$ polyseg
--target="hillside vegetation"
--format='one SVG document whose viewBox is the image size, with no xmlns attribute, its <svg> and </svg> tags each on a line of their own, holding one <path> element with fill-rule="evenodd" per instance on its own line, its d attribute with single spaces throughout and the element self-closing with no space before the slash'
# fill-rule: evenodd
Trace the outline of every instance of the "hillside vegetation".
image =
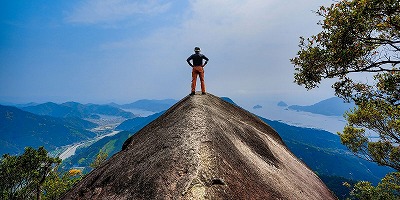
<svg viewBox="0 0 400 200">
<path fill-rule="evenodd" d="M 46 116 L 41 116 L 26 112 L 14 107 L 0 105 L 0 153 L 3 154 L 9 153 L 10 154 L 19 154 L 23 152 L 25 147 L 32 147 L 36 148 L 42 146 L 49 150 L 53 150 L 57 147 L 67 145 L 94 137 L 96 134 L 87 130 L 95 127 L 98 125 L 78 118 L 57 118 Z"/>
</svg>

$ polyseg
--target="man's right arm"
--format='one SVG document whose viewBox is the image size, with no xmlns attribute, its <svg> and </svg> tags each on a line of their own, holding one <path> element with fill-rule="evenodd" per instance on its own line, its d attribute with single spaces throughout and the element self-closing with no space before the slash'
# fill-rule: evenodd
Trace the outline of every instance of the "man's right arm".
<svg viewBox="0 0 400 200">
<path fill-rule="evenodd" d="M 192 67 L 193 67 L 193 65 L 190 61 L 192 58 L 192 56 L 191 56 L 186 60 L 188 64 Z"/>
</svg>

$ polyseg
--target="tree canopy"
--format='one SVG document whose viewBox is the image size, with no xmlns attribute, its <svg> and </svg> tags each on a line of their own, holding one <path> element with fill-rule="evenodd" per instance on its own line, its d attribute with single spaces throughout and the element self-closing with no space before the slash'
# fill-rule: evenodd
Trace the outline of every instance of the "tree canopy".
<svg viewBox="0 0 400 200">
<path fill-rule="evenodd" d="M 321 6 L 316 13 L 325 19 L 319 22 L 323 30 L 319 33 L 306 39 L 302 38 L 299 45 L 300 49 L 296 57 L 290 60 L 295 66 L 295 82 L 309 89 L 317 87 L 323 79 L 335 79 L 336 83 L 332 85 L 337 95 L 347 100 L 354 100 L 358 107 L 347 115 L 348 125 L 345 129 L 345 134 L 351 132 L 353 137 L 343 140 L 345 144 L 351 141 L 350 149 L 368 159 L 376 161 L 380 164 L 387 165 L 399 170 L 399 154 L 398 146 L 400 142 L 399 134 L 400 130 L 400 72 L 399 68 L 400 60 L 400 2 L 396 0 L 344 0 L 327 7 Z M 364 137 L 365 129 L 371 130 L 379 134 L 381 143 L 375 143 L 382 151 L 391 150 L 395 154 L 390 157 L 381 158 L 373 153 L 369 153 L 368 140 Z M 374 81 L 360 81 L 350 77 L 356 73 L 366 73 L 373 74 Z"/>
<path fill-rule="evenodd" d="M 344 114 L 348 122 L 342 133 L 339 133 L 342 142 L 357 156 L 400 171 L 400 41 L 400 1 L 396 0 L 339 0 L 328 7 L 322 6 L 315 12 L 324 19 L 318 23 L 322 28 L 322 32 L 307 38 L 301 37 L 299 45 L 300 49 L 296 56 L 290 60 L 295 66 L 294 78 L 296 83 L 310 89 L 318 87 L 323 79 L 332 79 L 336 81 L 332 86 L 336 95 L 347 101 L 354 101 L 357 107 Z M 395 183 L 399 183 L 399 172 L 396 174 L 387 176 L 393 178 Z M 397 189 L 393 194 L 399 195 L 400 191 L 398 184 Z M 356 186 L 366 186 L 360 183 Z M 373 140 L 371 136 L 376 136 Z"/>
<path fill-rule="evenodd" d="M 325 18 L 319 23 L 322 27 L 323 31 L 306 39 L 302 37 L 300 42 L 298 56 L 290 60 L 296 67 L 295 80 L 297 84 L 304 85 L 308 90 L 318 86 L 322 79 L 331 78 L 336 78 L 339 80 L 333 86 L 337 95 L 349 99 L 375 96 L 386 100 L 393 105 L 399 105 L 400 101 L 399 90 L 399 86 L 400 78 L 398 64 L 400 64 L 400 3 L 396 0 L 344 0 L 332 5 L 328 7 L 321 6 L 316 13 Z M 362 72 L 383 73 L 375 78 L 388 84 L 379 84 L 379 88 L 363 83 L 352 80 L 348 75 Z"/>
<path fill-rule="evenodd" d="M 39 200 L 54 199 L 58 199 L 78 181 L 82 178 L 83 175 L 81 170 L 77 169 L 72 169 L 67 172 L 62 173 L 58 172 L 58 166 L 61 162 L 61 159 L 48 156 L 48 152 L 43 147 L 39 147 L 37 150 L 31 147 L 26 147 L 24 153 L 18 156 L 12 156 L 8 154 L 4 154 L 0 160 L 0 199 L 35 199 Z"/>
<path fill-rule="evenodd" d="M 31 147 L 27 147 L 22 155 L 18 156 L 13 156 L 6 154 L 2 157 L 0 164 L 0 193 L 2 199 L 40 199 L 42 187 L 48 175 L 55 166 L 62 161 L 58 158 L 52 158 L 47 155 L 48 152 L 42 147 L 38 147 L 38 151 Z"/>
</svg>

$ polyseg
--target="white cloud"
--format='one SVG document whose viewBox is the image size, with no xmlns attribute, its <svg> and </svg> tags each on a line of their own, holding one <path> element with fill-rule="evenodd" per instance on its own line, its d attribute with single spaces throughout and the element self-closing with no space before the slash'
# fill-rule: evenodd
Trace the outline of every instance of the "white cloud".
<svg viewBox="0 0 400 200">
<path fill-rule="evenodd" d="M 297 90 L 306 91 L 293 83 L 293 66 L 288 60 L 295 56 L 298 49 L 299 36 L 308 36 L 319 32 L 318 17 L 310 10 L 317 10 L 319 5 L 324 5 L 332 1 L 328 0 L 323 2 L 314 0 L 299 1 L 291 0 L 283 2 L 279 0 L 195 0 L 191 2 L 188 16 L 179 28 L 173 28 L 160 34 L 151 35 L 147 40 L 151 46 L 151 41 L 160 41 L 157 46 L 167 46 L 173 43 L 180 43 L 180 52 L 185 48 L 191 51 L 193 47 L 198 45 L 203 48 L 204 52 L 211 60 L 207 70 L 207 81 L 211 84 L 210 89 L 217 89 L 216 93 L 225 94 L 231 96 L 245 94 L 263 95 L 294 94 Z"/>
<path fill-rule="evenodd" d="M 131 70 L 131 75 L 138 71 L 142 72 L 131 80 L 138 80 L 144 78 L 143 65 L 149 76 L 156 77 L 159 83 L 149 82 L 147 86 L 153 88 L 148 91 L 161 91 L 169 87 L 168 93 L 173 96 L 179 96 L 182 92 L 182 84 L 189 82 L 190 73 L 185 60 L 192 52 L 194 46 L 200 46 L 210 59 L 209 65 L 206 70 L 206 80 L 209 90 L 217 95 L 236 96 L 288 96 L 304 95 L 305 89 L 294 84 L 293 79 L 294 67 L 288 60 L 295 56 L 298 49 L 299 36 L 308 36 L 319 32 L 318 17 L 310 10 L 316 10 L 321 5 L 327 4 L 331 0 L 325 0 L 325 3 L 315 0 L 300 1 L 296 0 L 289 0 L 284 3 L 278 0 L 192 0 L 185 12 L 179 13 L 181 22 L 176 26 L 157 27 L 153 32 L 142 37 L 137 37 L 132 33 L 130 37 L 101 45 L 101 49 L 110 52 L 119 52 L 126 55 L 127 71 Z M 323 95 L 332 97 L 333 93 L 329 86 Z M 166 69 L 169 76 L 164 76 Z M 132 56 L 136 58 L 133 63 Z M 121 60 L 121 66 L 125 63 Z M 166 82 L 160 85 L 159 82 Z"/>
<path fill-rule="evenodd" d="M 293 66 L 288 60 L 295 56 L 298 50 L 299 36 L 309 36 L 319 32 L 320 28 L 316 23 L 321 19 L 311 12 L 322 5 L 329 5 L 334 0 L 185 0 L 181 1 L 167 0 L 76 0 L 64 2 L 59 8 L 63 9 L 67 5 L 73 5 L 63 18 L 67 23 L 60 25 L 68 31 L 58 33 L 56 38 L 74 42 L 74 45 L 66 45 L 61 42 L 55 42 L 61 53 L 51 59 L 42 59 L 43 63 L 38 61 L 34 63 L 27 59 L 23 62 L 17 59 L 15 63 L 21 62 L 27 66 L 46 66 L 51 69 L 55 66 L 71 73 L 61 73 L 57 70 L 56 75 L 43 77 L 45 81 L 55 76 L 60 84 L 65 83 L 65 89 L 70 86 L 70 77 L 74 77 L 73 81 L 77 89 L 82 84 L 81 98 L 104 98 L 108 95 L 117 99 L 148 98 L 179 98 L 188 93 L 190 86 L 190 68 L 184 60 L 193 52 L 193 46 L 200 46 L 205 54 L 211 59 L 206 69 L 206 82 L 209 92 L 222 96 L 228 96 L 233 98 L 256 99 L 256 97 L 285 99 L 284 95 L 313 99 L 319 96 L 331 97 L 334 93 L 329 86 L 311 93 L 293 83 Z M 77 91 L 73 90 L 66 92 L 55 87 L 58 91 L 47 92 L 62 95 L 78 96 Z M 8 85 L 13 85 L 10 80 L 16 80 L 16 85 L 21 84 L 28 85 L 29 81 L 23 82 L 10 78 Z M 77 28 L 71 24 L 91 25 L 91 28 Z M 31 93 L 41 93 L 43 89 L 39 90 L 32 88 Z M 46 35 L 42 35 L 44 43 L 50 43 Z M 119 27 L 116 29 L 96 29 L 100 27 Z M 28 77 L 34 82 L 40 75 Z M 44 81 L 36 81 L 42 84 L 43 88 L 47 87 Z M 75 30 L 77 34 L 68 34 Z M 44 53 L 36 53 L 44 57 Z M 53 3 L 59 5 L 59 0 Z M 90 39 L 85 35 L 91 35 Z"/>
<path fill-rule="evenodd" d="M 164 12 L 169 9 L 170 3 L 159 0 L 144 0 L 140 1 L 134 0 L 85 0 L 76 7 L 74 9 L 66 18 L 66 21 L 72 23 L 95 24 L 112 23 L 129 19 L 139 14 L 146 14 L 144 15 L 153 14 L 158 14 Z"/>
<path fill-rule="evenodd" d="M 295 56 L 298 49 L 299 36 L 309 36 L 320 31 L 317 23 L 319 19 L 311 10 L 316 10 L 321 5 L 328 5 L 332 0 L 306 0 L 302 1 L 290 0 L 284 2 L 276 0 L 191 0 L 189 6 L 177 13 L 177 22 L 172 26 L 157 26 L 148 34 L 138 37 L 135 30 L 130 30 L 131 34 L 125 38 L 107 41 L 100 45 L 100 49 L 111 55 L 117 54 L 119 65 L 114 65 L 125 72 L 117 78 L 129 80 L 127 85 L 140 85 L 146 83 L 142 90 L 132 90 L 131 96 L 137 95 L 144 96 L 154 95 L 155 91 L 165 91 L 169 97 L 178 98 L 189 89 L 190 75 L 190 69 L 184 61 L 192 52 L 194 46 L 200 46 L 205 54 L 211 59 L 206 70 L 206 82 L 211 93 L 236 98 L 243 96 L 247 98 L 259 97 L 268 98 L 279 98 L 283 101 L 285 97 L 292 98 L 298 96 L 313 99 L 333 96 L 333 92 L 329 86 L 322 86 L 320 90 L 309 93 L 303 88 L 294 84 L 293 79 L 294 67 L 288 60 Z M 110 58 L 115 62 L 115 56 Z M 158 92 L 160 96 L 165 92 Z"/>
</svg>

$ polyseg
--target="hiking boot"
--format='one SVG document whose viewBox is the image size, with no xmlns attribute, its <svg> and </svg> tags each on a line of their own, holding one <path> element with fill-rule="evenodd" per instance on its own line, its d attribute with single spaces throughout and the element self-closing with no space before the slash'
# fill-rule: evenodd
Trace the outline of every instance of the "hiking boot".
<svg viewBox="0 0 400 200">
<path fill-rule="evenodd" d="M 206 92 L 202 92 L 202 95 L 206 95 Z"/>
<path fill-rule="evenodd" d="M 191 96 L 196 94 L 195 93 L 194 91 L 190 93 Z"/>
</svg>

